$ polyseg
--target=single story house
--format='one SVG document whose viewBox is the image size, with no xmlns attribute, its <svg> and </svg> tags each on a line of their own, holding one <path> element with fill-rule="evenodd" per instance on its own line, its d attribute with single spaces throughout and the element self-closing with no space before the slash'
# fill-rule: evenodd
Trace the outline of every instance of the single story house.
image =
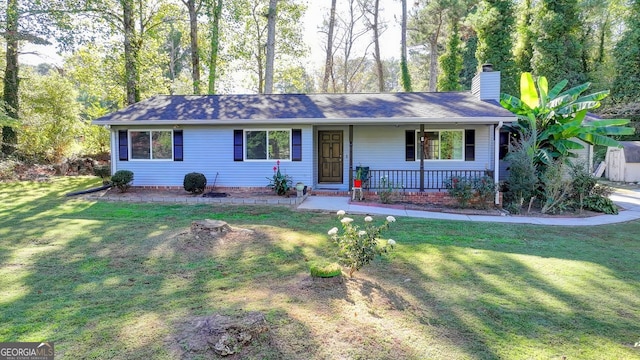
<svg viewBox="0 0 640 360">
<path fill-rule="evenodd" d="M 605 159 L 606 167 L 606 171 L 605 175 L 610 181 L 631 182 L 640 182 L 640 141 L 621 141 L 622 148 L 612 147 L 608 147 Z"/>
<path fill-rule="evenodd" d="M 443 182 L 453 175 L 476 177 L 488 175 L 499 181 L 501 128 L 505 123 L 516 121 L 516 117 L 499 105 L 500 85 L 500 72 L 484 71 L 475 76 L 472 92 L 354 94 L 309 94 L 156 96 L 97 119 L 92 123 L 111 129 L 111 172 L 126 169 L 134 172 L 134 186 L 153 187 L 182 187 L 184 175 L 190 172 L 204 173 L 211 186 L 215 178 L 215 187 L 266 187 L 278 161 L 283 173 L 315 190 L 349 191 L 358 166 L 370 168 L 364 185 L 374 191 L 388 184 L 413 192 L 444 190 Z"/>
</svg>

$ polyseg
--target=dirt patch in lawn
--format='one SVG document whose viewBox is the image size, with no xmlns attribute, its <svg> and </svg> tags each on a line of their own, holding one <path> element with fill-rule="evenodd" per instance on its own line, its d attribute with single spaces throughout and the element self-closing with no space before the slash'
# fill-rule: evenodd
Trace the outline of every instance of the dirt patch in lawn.
<svg viewBox="0 0 640 360">
<path fill-rule="evenodd" d="M 427 328 L 419 320 L 420 306 L 406 293 L 407 283 L 403 281 L 396 286 L 384 282 L 373 268 L 357 272 L 353 279 L 343 276 L 325 279 L 311 277 L 306 269 L 306 255 L 293 255 L 281 263 L 276 260 L 272 266 L 293 267 L 299 270 L 268 272 L 269 261 L 282 245 L 278 235 L 261 228 L 241 229 L 231 225 L 233 230 L 220 236 L 196 237 L 187 229 L 180 230 L 171 240 L 177 251 L 188 261 L 202 261 L 206 258 L 220 264 L 210 270 L 219 272 L 224 279 L 229 279 L 229 285 L 219 287 L 211 301 L 216 304 L 235 304 L 233 311 L 221 314 L 196 315 L 176 320 L 167 344 L 179 358 L 188 359 L 205 357 L 233 359 L 256 358 L 316 359 L 353 358 L 385 359 L 394 358 L 420 358 L 424 343 L 409 344 L 405 337 L 420 335 L 421 341 L 431 337 L 422 335 Z M 230 317 L 242 322 L 245 315 L 257 311 L 265 315 L 266 328 L 252 333 L 251 340 L 242 341 L 248 331 L 240 331 L 236 325 L 229 326 L 231 335 L 224 338 L 220 323 L 227 324 Z M 239 268 L 242 258 L 229 263 L 228 259 L 236 259 L 240 254 L 257 262 L 265 261 L 266 268 L 250 276 L 255 269 Z M 235 345 L 232 355 L 222 356 L 219 349 L 224 349 L 226 343 Z M 455 333 L 448 333 L 449 340 L 459 338 Z"/>
</svg>

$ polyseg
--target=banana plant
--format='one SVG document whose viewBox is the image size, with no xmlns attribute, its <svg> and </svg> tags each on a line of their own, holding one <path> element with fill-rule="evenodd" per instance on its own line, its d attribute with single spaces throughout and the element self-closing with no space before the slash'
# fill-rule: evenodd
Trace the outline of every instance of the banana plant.
<svg viewBox="0 0 640 360">
<path fill-rule="evenodd" d="M 541 76 L 534 80 L 531 73 L 526 72 L 521 75 L 520 86 L 521 98 L 506 94 L 501 94 L 500 102 L 502 106 L 516 115 L 518 122 L 508 127 L 514 132 L 531 134 L 535 139 L 536 163 L 548 165 L 556 159 L 576 157 L 572 150 L 584 149 L 584 145 L 576 139 L 583 140 L 586 144 L 619 147 L 620 143 L 610 136 L 632 135 L 636 129 L 626 126 L 630 120 L 626 119 L 601 119 L 587 118 L 588 112 L 601 106 L 601 101 L 609 95 L 609 90 L 582 95 L 590 86 L 590 82 L 563 91 L 569 81 L 563 80 L 549 90 L 547 79 Z"/>
</svg>

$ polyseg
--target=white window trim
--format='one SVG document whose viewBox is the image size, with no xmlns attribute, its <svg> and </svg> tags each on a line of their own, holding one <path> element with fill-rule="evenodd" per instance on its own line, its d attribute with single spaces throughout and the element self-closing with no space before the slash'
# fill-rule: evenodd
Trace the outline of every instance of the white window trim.
<svg viewBox="0 0 640 360">
<path fill-rule="evenodd" d="M 243 160 L 247 162 L 261 162 L 272 161 L 291 162 L 292 156 L 292 128 L 261 128 L 259 129 L 243 129 Z M 289 131 L 289 159 L 273 159 L 269 158 L 269 151 L 267 147 L 267 159 L 251 159 L 247 158 L 248 153 L 247 148 L 248 143 L 246 138 L 247 132 L 257 132 L 260 131 L 265 131 L 267 139 L 266 138 L 268 147 L 269 131 Z"/>
<path fill-rule="evenodd" d="M 174 160 L 174 146 L 175 148 L 174 139 L 174 134 L 173 130 L 167 129 L 130 129 L 127 131 L 128 139 L 128 155 L 129 161 L 140 162 L 168 162 Z M 152 136 L 151 132 L 169 132 L 171 135 L 171 157 L 168 159 L 153 159 L 153 148 L 151 142 Z M 150 132 L 150 159 L 139 159 L 133 158 L 133 149 L 131 137 L 131 132 Z"/>
<path fill-rule="evenodd" d="M 467 129 L 425 129 L 424 132 L 439 132 L 439 142 L 440 140 L 440 133 L 444 131 L 455 131 L 462 132 L 462 159 L 424 159 L 425 162 L 465 162 L 466 154 L 465 152 L 466 148 L 465 143 L 466 145 L 465 130 Z M 420 141 L 420 130 L 416 130 L 415 145 L 416 150 L 415 156 L 416 154 L 416 162 L 420 162 L 420 151 L 422 151 Z"/>
</svg>

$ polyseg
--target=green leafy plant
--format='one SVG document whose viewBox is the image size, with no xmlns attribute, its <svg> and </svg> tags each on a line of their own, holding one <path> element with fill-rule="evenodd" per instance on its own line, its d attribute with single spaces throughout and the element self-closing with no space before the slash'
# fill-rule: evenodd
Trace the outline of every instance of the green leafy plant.
<svg viewBox="0 0 640 360">
<path fill-rule="evenodd" d="M 183 182 L 183 186 L 186 191 L 191 193 L 196 194 L 202 193 L 205 189 L 207 182 L 207 180 L 204 174 L 196 172 L 192 172 L 185 175 Z"/>
<path fill-rule="evenodd" d="M 398 187 L 394 185 L 392 181 L 385 176 L 380 178 L 381 189 L 379 192 L 380 201 L 385 204 L 391 203 L 394 199 L 396 193 L 395 191 Z"/>
<path fill-rule="evenodd" d="M 378 238 L 383 231 L 389 228 L 390 223 L 397 221 L 393 216 L 387 216 L 383 224 L 379 225 L 375 225 L 371 216 L 364 217 L 364 225 L 360 226 L 353 223 L 354 219 L 346 216 L 345 211 L 341 210 L 336 213 L 341 221 L 342 232 L 336 227 L 329 230 L 328 234 L 339 247 L 338 255 L 345 266 L 349 266 L 349 276 L 353 278 L 353 273 L 369 263 L 376 257 L 386 253 L 397 243 L 392 239 L 388 239 L 383 247 Z"/>
<path fill-rule="evenodd" d="M 118 170 L 111 178 L 112 184 L 118 188 L 123 193 L 127 191 L 131 186 L 131 184 L 134 179 L 134 173 L 129 170 Z"/>
<path fill-rule="evenodd" d="M 567 203 L 572 191 L 572 182 L 564 177 L 566 164 L 561 159 L 557 159 L 546 167 L 544 173 L 540 175 L 542 203 L 541 213 L 558 213 L 568 209 Z"/>
<path fill-rule="evenodd" d="M 473 187 L 477 196 L 479 200 L 478 207 L 485 209 L 489 207 L 493 202 L 497 190 L 497 186 L 492 177 L 487 176 L 483 176 L 479 178 L 476 178 L 473 182 Z"/>
<path fill-rule="evenodd" d="M 589 196 L 592 190 L 597 184 L 597 180 L 588 170 L 586 163 L 582 162 L 570 164 L 570 173 L 572 181 L 572 192 L 571 197 L 578 205 L 580 212 L 583 210 L 585 198 Z"/>
<path fill-rule="evenodd" d="M 506 192 L 505 196 L 507 204 L 507 210 L 513 213 L 520 214 L 525 200 L 529 201 L 529 212 L 535 198 L 539 182 L 536 165 L 534 160 L 535 152 L 535 145 L 533 139 L 529 133 L 525 133 L 512 143 L 512 149 L 504 159 L 509 162 L 510 168 L 506 182 Z"/>
<path fill-rule="evenodd" d="M 110 165 L 98 165 L 94 167 L 93 168 L 94 175 L 99 177 L 103 180 L 103 184 L 107 184 L 109 182 L 108 179 L 110 175 L 111 169 L 110 170 Z"/>
<path fill-rule="evenodd" d="M 285 174 L 283 175 L 280 170 L 280 162 L 278 159 L 277 165 L 273 167 L 274 174 L 273 174 L 272 178 L 266 178 L 271 181 L 268 186 L 274 190 L 277 195 L 282 196 L 286 195 L 289 190 L 291 189 L 292 185 L 292 180 L 289 176 Z"/>
<path fill-rule="evenodd" d="M 562 81 L 549 90 L 547 80 L 543 75 L 534 79 L 531 73 L 526 72 L 521 75 L 520 86 L 521 98 L 506 94 L 501 94 L 500 104 L 518 117 L 517 123 L 507 127 L 514 131 L 520 133 L 529 133 L 533 137 L 535 153 L 534 157 L 536 164 L 545 166 L 560 158 L 577 157 L 572 151 L 585 148 L 577 139 L 592 145 L 612 146 L 619 147 L 620 143 L 609 136 L 631 135 L 635 132 L 634 128 L 623 126 L 629 123 L 629 119 L 612 119 L 589 121 L 585 121 L 588 112 L 601 106 L 600 101 L 609 96 L 609 91 L 602 91 L 586 95 L 582 95 L 590 86 L 590 82 L 563 91 L 567 84 L 567 80 Z M 539 171 L 544 172 L 541 167 Z"/>
<path fill-rule="evenodd" d="M 312 262 L 309 264 L 310 270 L 310 275 L 313 277 L 327 278 L 334 277 L 338 276 L 342 274 L 342 270 L 339 264 L 335 263 L 329 263 L 322 261 L 324 262 Z"/>
<path fill-rule="evenodd" d="M 459 206 L 464 208 L 468 206 L 470 201 L 474 195 L 474 184 L 472 180 L 468 178 L 461 176 L 453 176 L 445 181 L 444 184 L 447 189 L 448 194 L 454 198 L 457 202 Z"/>
</svg>

